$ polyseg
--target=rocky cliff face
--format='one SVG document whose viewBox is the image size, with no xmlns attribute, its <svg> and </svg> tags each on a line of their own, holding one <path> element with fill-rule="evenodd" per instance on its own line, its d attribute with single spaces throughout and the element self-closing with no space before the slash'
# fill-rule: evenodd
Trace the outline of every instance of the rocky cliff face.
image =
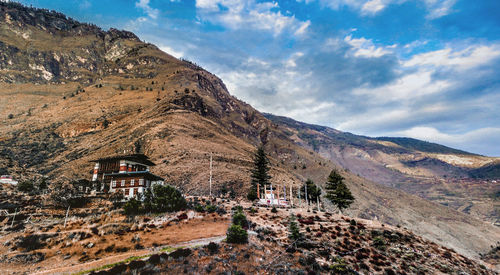
<svg viewBox="0 0 500 275">
<path fill-rule="evenodd" d="M 0 45 L 10 50 L 0 52 L 0 151 L 4 157 L 0 159 L 0 170 L 23 180 L 38 174 L 49 176 L 51 181 L 63 181 L 80 178 L 90 178 L 92 166 L 89 160 L 108 155 L 140 150 L 158 164 L 152 170 L 188 194 L 206 194 L 208 190 L 209 166 L 209 154 L 214 156 L 214 194 L 221 194 L 230 191 L 242 196 L 249 187 L 249 171 L 255 146 L 263 143 L 271 159 L 273 182 L 297 187 L 309 177 L 322 186 L 331 169 L 340 167 L 304 144 L 296 143 L 301 137 L 289 135 L 289 131 L 270 121 L 255 109 L 231 96 L 220 79 L 192 63 L 176 59 L 152 45 L 140 42 L 132 33 L 114 30 L 104 31 L 92 25 L 81 24 L 58 13 L 23 7 L 17 4 L 0 2 Z M 500 238 L 500 230 L 469 216 L 411 195 L 371 182 L 348 171 L 341 170 L 357 200 L 348 214 L 393 224 L 405 226 L 424 236 L 472 256 L 487 250 L 493 241 Z M 325 202 L 325 207 L 333 211 L 332 207 Z"/>
<path fill-rule="evenodd" d="M 0 27 L 1 38 L 0 47 L 0 80 L 9 83 L 61 83 L 75 81 L 82 83 L 91 83 L 102 77 L 113 74 L 124 74 L 129 73 L 140 76 L 143 69 L 166 61 L 151 56 L 139 58 L 132 60 L 121 60 L 125 57 L 137 56 L 141 49 L 154 46 L 142 43 L 133 33 L 114 29 L 104 31 L 94 25 L 80 23 L 62 14 L 46 10 L 27 8 L 15 3 L 0 3 L 0 19 L 3 23 Z"/>
</svg>

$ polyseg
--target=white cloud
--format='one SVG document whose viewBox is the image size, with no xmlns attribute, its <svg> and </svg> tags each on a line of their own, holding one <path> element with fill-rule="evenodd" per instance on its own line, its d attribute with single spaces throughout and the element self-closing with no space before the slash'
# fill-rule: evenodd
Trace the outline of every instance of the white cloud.
<svg viewBox="0 0 500 275">
<path fill-rule="evenodd" d="M 93 5 L 87 0 L 84 0 L 80 2 L 79 7 L 79 8 L 83 10 L 88 9 Z"/>
<path fill-rule="evenodd" d="M 371 58 L 376 57 L 380 57 L 391 52 L 388 48 L 393 48 L 392 46 L 386 47 L 376 47 L 372 40 L 364 38 L 353 38 L 352 35 L 349 35 L 344 38 L 344 41 L 353 47 L 354 52 L 354 56 L 359 57 L 367 57 Z M 332 41 L 328 40 L 327 43 Z"/>
<path fill-rule="evenodd" d="M 139 1 L 135 3 L 135 6 L 142 9 L 147 15 L 149 17 L 156 20 L 158 17 L 160 12 L 158 9 L 152 8 L 149 4 L 150 1 L 148 0 L 139 0 Z"/>
<path fill-rule="evenodd" d="M 456 2 L 456 0 L 425 0 L 429 13 L 427 17 L 430 19 L 434 19 L 447 15 L 452 12 L 452 8 Z"/>
<path fill-rule="evenodd" d="M 358 95 L 364 95 L 373 100 L 377 100 L 378 103 L 385 103 L 393 101 L 411 101 L 417 98 L 446 91 L 446 89 L 452 86 L 451 82 L 447 80 L 434 80 L 432 77 L 433 71 L 429 70 L 419 70 L 415 72 L 404 76 L 392 83 L 380 87 L 374 88 L 367 87 L 355 89 L 353 90 L 353 94 Z"/>
<path fill-rule="evenodd" d="M 423 66 L 446 67 L 452 68 L 455 70 L 468 70 L 488 63 L 496 58 L 500 57 L 500 45 L 496 44 L 496 45 L 487 46 L 483 45 L 474 45 L 460 51 L 453 50 L 452 48 L 447 48 L 440 50 L 415 55 L 409 60 L 403 63 L 404 67 Z"/>
<path fill-rule="evenodd" d="M 258 2 L 255 0 L 196 0 L 196 4 L 198 15 L 202 20 L 206 20 L 216 24 L 220 24 L 231 29 L 252 29 L 269 31 L 277 36 L 287 29 L 298 36 L 304 35 L 311 21 L 300 21 L 293 16 L 288 16 L 281 13 L 277 2 Z"/>
<path fill-rule="evenodd" d="M 409 0 L 317 0 L 322 4 L 334 10 L 338 10 L 344 7 L 348 7 L 355 10 L 359 11 L 360 14 L 366 16 L 371 16 L 375 15 L 385 9 L 388 5 L 395 4 L 401 4 Z M 449 14 L 451 13 L 456 0 L 423 0 L 425 5 L 428 12 L 427 18 L 432 20 Z M 305 3 L 307 4 L 315 0 L 306 0 Z M 416 0 L 421 2 L 422 0 Z"/>
<path fill-rule="evenodd" d="M 303 22 L 300 27 L 296 30 L 294 34 L 297 36 L 300 36 L 306 33 L 307 28 L 310 26 L 311 22 L 312 21 L 308 20 L 304 22 Z"/>
<path fill-rule="evenodd" d="M 445 145 L 456 148 L 464 148 L 465 150 L 469 150 L 473 152 L 480 152 L 487 155 L 489 154 L 498 154 L 498 152 L 492 152 L 497 143 L 496 141 L 498 136 L 500 136 L 500 128 L 490 127 L 481 128 L 462 133 L 452 134 L 444 133 L 433 127 L 417 126 L 410 129 L 395 133 L 393 134 L 397 135 L 414 138 L 431 142 L 439 143 Z"/>
<path fill-rule="evenodd" d="M 164 45 L 161 45 L 159 46 L 160 50 L 161 50 L 177 58 L 180 58 L 184 56 L 184 53 L 182 51 L 178 51 L 168 46 Z"/>
<path fill-rule="evenodd" d="M 371 0 L 362 5 L 362 9 L 361 7 L 362 12 L 369 14 L 375 14 L 385 8 L 385 4 L 381 1 L 383 0 Z"/>
</svg>

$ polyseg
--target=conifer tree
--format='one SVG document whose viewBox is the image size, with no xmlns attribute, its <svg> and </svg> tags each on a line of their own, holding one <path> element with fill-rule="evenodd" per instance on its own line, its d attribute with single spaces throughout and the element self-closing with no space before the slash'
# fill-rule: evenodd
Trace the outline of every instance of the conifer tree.
<svg viewBox="0 0 500 275">
<path fill-rule="evenodd" d="M 261 190 L 263 190 L 264 186 L 270 183 L 271 176 L 268 173 L 270 169 L 269 165 L 269 161 L 265 153 L 263 146 L 260 146 L 257 150 L 254 155 L 253 162 L 254 160 L 254 166 L 251 172 L 251 187 L 247 196 L 248 200 L 253 200 L 257 199 L 257 185 L 259 185 Z"/>
<path fill-rule="evenodd" d="M 318 196 L 319 198 L 321 194 L 321 190 L 311 179 L 307 179 L 307 180 L 303 186 L 301 187 L 301 191 L 299 192 L 304 195 L 303 199 L 305 200 L 306 188 L 306 184 L 307 186 L 307 197 L 310 205 L 316 203 Z"/>
<path fill-rule="evenodd" d="M 347 186 L 344 182 L 344 178 L 335 170 L 332 170 L 329 176 L 326 184 L 326 188 L 327 192 L 326 197 L 328 199 L 339 208 L 340 211 L 347 208 L 352 204 L 355 199 Z"/>
<path fill-rule="evenodd" d="M 303 236 L 301 232 L 300 234 L 299 228 L 297 224 L 295 215 L 293 214 L 291 214 L 289 220 L 289 239 L 294 242 L 295 242 L 299 241 L 303 239 Z"/>
</svg>

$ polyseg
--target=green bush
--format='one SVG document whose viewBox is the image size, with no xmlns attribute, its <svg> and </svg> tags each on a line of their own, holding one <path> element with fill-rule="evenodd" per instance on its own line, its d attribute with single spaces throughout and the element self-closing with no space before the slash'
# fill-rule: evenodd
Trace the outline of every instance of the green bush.
<svg viewBox="0 0 500 275">
<path fill-rule="evenodd" d="M 167 185 L 163 186 L 164 185 L 154 185 L 153 190 L 153 210 L 156 212 L 169 212 L 178 211 L 187 208 L 187 202 L 181 192 L 175 188 L 171 186 Z"/>
<path fill-rule="evenodd" d="M 277 213 L 278 211 L 274 205 L 271 210 L 272 213 Z"/>
<path fill-rule="evenodd" d="M 243 207 L 241 205 L 238 205 L 234 206 L 230 209 L 236 212 L 243 212 Z"/>
<path fill-rule="evenodd" d="M 233 216 L 232 221 L 234 225 L 238 225 L 243 228 L 248 228 L 248 222 L 246 218 L 246 217 L 243 212 L 239 212 L 238 210 Z"/>
<path fill-rule="evenodd" d="M 378 249 L 383 250 L 385 249 L 385 245 L 386 245 L 385 241 L 382 236 L 378 236 L 374 238 L 372 242 L 373 246 L 377 248 Z"/>
<path fill-rule="evenodd" d="M 197 212 L 205 212 L 205 209 L 203 205 L 199 204 L 198 204 L 194 206 L 194 210 Z"/>
<path fill-rule="evenodd" d="M 17 186 L 18 191 L 24 192 L 26 193 L 34 191 L 34 186 L 33 182 L 29 181 L 22 181 L 24 182 L 20 182 Z"/>
<path fill-rule="evenodd" d="M 211 205 L 207 205 L 205 208 L 208 213 L 213 213 L 217 210 L 217 206 L 213 205 L 209 204 Z"/>
<path fill-rule="evenodd" d="M 227 237 L 226 241 L 229 243 L 247 243 L 248 241 L 248 235 L 247 231 L 240 226 L 241 225 L 233 224 L 228 228 L 227 233 Z"/>
<path fill-rule="evenodd" d="M 126 215 L 135 215 L 141 212 L 141 202 L 134 198 L 132 198 L 124 204 L 123 209 Z"/>
</svg>

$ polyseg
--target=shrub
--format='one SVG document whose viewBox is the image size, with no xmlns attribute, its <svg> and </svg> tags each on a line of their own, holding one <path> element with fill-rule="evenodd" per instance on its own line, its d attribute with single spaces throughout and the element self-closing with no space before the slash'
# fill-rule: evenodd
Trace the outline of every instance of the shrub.
<svg viewBox="0 0 500 275">
<path fill-rule="evenodd" d="M 13 114 L 9 114 L 8 117 L 8 119 L 13 119 L 14 115 Z"/>
<path fill-rule="evenodd" d="M 214 213 L 217 209 L 218 208 L 214 205 L 207 205 L 206 207 L 206 211 L 209 213 Z"/>
<path fill-rule="evenodd" d="M 34 191 L 34 186 L 33 182 L 29 181 L 22 181 L 24 182 L 20 182 L 17 186 L 18 191 L 24 192 L 26 193 Z"/>
<path fill-rule="evenodd" d="M 206 246 L 206 247 L 210 253 L 210 254 L 214 255 L 213 254 L 217 253 L 217 252 L 219 249 L 219 245 L 217 243 L 211 242 Z"/>
<path fill-rule="evenodd" d="M 381 250 L 385 249 L 385 241 L 382 237 L 378 236 L 374 238 L 372 243 L 375 248 L 376 246 L 376 248 Z"/>
<path fill-rule="evenodd" d="M 57 207 L 62 208 L 67 208 L 69 205 L 71 208 L 80 207 L 86 204 L 87 201 L 85 199 L 74 186 L 73 184 L 69 183 L 56 183 L 52 185 L 49 197 L 53 204 Z"/>
<path fill-rule="evenodd" d="M 187 203 L 181 192 L 175 188 L 171 186 L 167 185 L 166 186 L 160 185 L 154 185 L 153 190 L 153 208 L 155 212 L 169 212 L 178 211 L 186 208 Z"/>
<path fill-rule="evenodd" d="M 194 206 L 194 210 L 197 212 L 205 212 L 205 209 L 203 205 L 199 204 L 198 204 Z"/>
<path fill-rule="evenodd" d="M 276 213 L 279 211 L 276 209 L 277 208 L 273 206 L 271 210 L 272 213 Z"/>
<path fill-rule="evenodd" d="M 141 209 L 141 202 L 134 198 L 132 198 L 124 204 L 123 209 L 126 215 L 134 215 L 139 213 Z"/>
<path fill-rule="evenodd" d="M 40 240 L 40 236 L 38 235 L 28 235 L 26 236 L 22 236 L 18 238 L 18 243 L 17 241 L 16 245 L 21 248 L 25 251 L 29 251 L 38 249 L 43 247 L 44 243 Z"/>
<path fill-rule="evenodd" d="M 248 234 L 245 229 L 243 229 L 240 225 L 234 224 L 228 228 L 227 233 L 227 242 L 230 243 L 247 243 L 248 241 Z"/>
<path fill-rule="evenodd" d="M 345 260 L 339 257 L 340 258 L 336 258 L 334 262 L 329 268 L 331 270 L 331 274 L 354 274 L 356 273 L 352 272 L 346 263 Z"/>
<path fill-rule="evenodd" d="M 109 198 L 111 202 L 112 202 L 114 207 L 116 208 L 120 206 L 122 201 L 124 200 L 124 196 L 122 192 L 118 191 L 117 191 L 113 193 L 112 193 Z"/>
<path fill-rule="evenodd" d="M 243 207 L 241 205 L 237 205 L 233 207 L 232 208 L 231 210 L 238 212 L 243 212 Z"/>
<path fill-rule="evenodd" d="M 246 218 L 246 217 L 243 212 L 238 211 L 233 215 L 233 219 L 232 221 L 234 225 L 238 225 L 243 228 L 248 228 L 248 222 Z"/>
</svg>

